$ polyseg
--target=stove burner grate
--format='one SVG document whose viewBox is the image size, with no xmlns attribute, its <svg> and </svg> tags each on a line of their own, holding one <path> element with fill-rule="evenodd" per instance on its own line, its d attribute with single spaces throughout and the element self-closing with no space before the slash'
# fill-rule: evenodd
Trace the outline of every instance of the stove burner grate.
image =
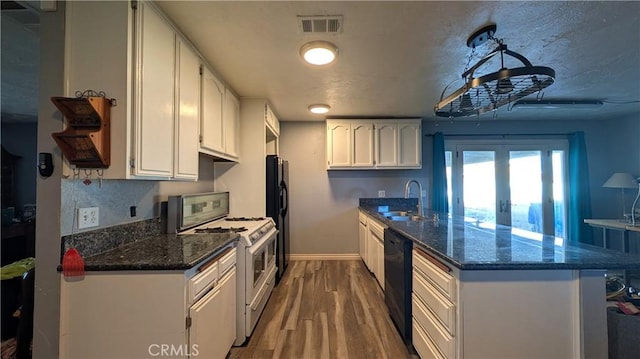
<svg viewBox="0 0 640 359">
<path fill-rule="evenodd" d="M 224 219 L 227 221 L 259 221 L 264 220 L 267 218 L 263 217 L 228 217 Z"/>
<path fill-rule="evenodd" d="M 216 227 L 211 227 L 207 228 L 199 228 L 194 230 L 195 233 L 228 233 L 232 232 L 237 233 L 247 231 L 247 227 L 232 227 L 228 228 Z"/>
</svg>

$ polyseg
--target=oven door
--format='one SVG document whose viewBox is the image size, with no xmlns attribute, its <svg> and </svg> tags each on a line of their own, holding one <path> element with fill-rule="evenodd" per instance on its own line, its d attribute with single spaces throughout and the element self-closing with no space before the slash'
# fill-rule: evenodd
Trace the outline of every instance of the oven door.
<svg viewBox="0 0 640 359">
<path fill-rule="evenodd" d="M 267 280 L 268 273 L 275 264 L 274 256 L 276 252 L 271 252 L 276 240 L 278 231 L 275 229 L 247 248 L 247 261 L 248 265 L 246 273 L 246 286 L 247 290 L 246 297 L 246 304 L 252 303 L 261 288 Z"/>
</svg>

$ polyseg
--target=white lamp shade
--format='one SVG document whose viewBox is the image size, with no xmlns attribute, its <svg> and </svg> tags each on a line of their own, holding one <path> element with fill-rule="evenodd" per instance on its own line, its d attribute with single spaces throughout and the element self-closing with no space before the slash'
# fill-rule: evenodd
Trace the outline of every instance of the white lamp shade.
<svg viewBox="0 0 640 359">
<path fill-rule="evenodd" d="M 603 187 L 610 188 L 635 188 L 638 186 L 638 182 L 634 179 L 632 175 L 628 173 L 614 173 L 603 185 Z"/>
</svg>

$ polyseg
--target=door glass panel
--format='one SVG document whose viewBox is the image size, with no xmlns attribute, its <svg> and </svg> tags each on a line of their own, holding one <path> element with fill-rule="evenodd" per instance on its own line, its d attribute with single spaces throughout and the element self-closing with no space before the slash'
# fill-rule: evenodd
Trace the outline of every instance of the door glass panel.
<svg viewBox="0 0 640 359">
<path fill-rule="evenodd" d="M 543 233 L 542 219 L 542 194 L 541 151 L 509 151 L 509 170 L 510 200 L 511 228 L 516 229 L 514 233 L 529 236 L 531 233 L 520 233 L 520 231 L 538 233 Z"/>
<path fill-rule="evenodd" d="M 554 215 L 554 230 L 556 238 L 556 245 L 562 245 L 565 237 L 565 204 L 564 200 L 565 196 L 565 191 L 563 177 L 564 179 L 564 151 L 557 150 L 552 152 L 553 182 Z"/>
<path fill-rule="evenodd" d="M 447 188 L 447 198 L 448 202 L 449 216 L 453 213 L 453 203 L 452 196 L 453 192 L 452 181 L 452 151 L 446 151 L 445 154 L 446 176 Z"/>
<path fill-rule="evenodd" d="M 495 228 L 496 218 L 496 196 L 495 151 L 463 151 L 463 190 L 464 216 L 466 222 L 470 222 L 480 227 L 489 228 Z"/>
</svg>

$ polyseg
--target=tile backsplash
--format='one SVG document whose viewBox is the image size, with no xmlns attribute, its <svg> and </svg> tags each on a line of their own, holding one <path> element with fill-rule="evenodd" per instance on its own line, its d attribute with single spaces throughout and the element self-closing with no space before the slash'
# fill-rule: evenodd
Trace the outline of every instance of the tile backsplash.
<svg viewBox="0 0 640 359">
<path fill-rule="evenodd" d="M 62 202 L 61 215 L 61 235 L 69 235 L 75 233 L 95 230 L 101 228 L 158 217 L 160 215 L 157 203 L 159 195 L 159 181 L 127 180 L 103 180 L 101 185 L 98 180 L 93 180 L 91 184 L 85 185 L 82 179 L 63 180 L 61 187 Z M 99 207 L 99 226 L 79 230 L 77 220 L 77 208 Z M 136 217 L 130 217 L 130 206 L 136 206 Z"/>
</svg>

